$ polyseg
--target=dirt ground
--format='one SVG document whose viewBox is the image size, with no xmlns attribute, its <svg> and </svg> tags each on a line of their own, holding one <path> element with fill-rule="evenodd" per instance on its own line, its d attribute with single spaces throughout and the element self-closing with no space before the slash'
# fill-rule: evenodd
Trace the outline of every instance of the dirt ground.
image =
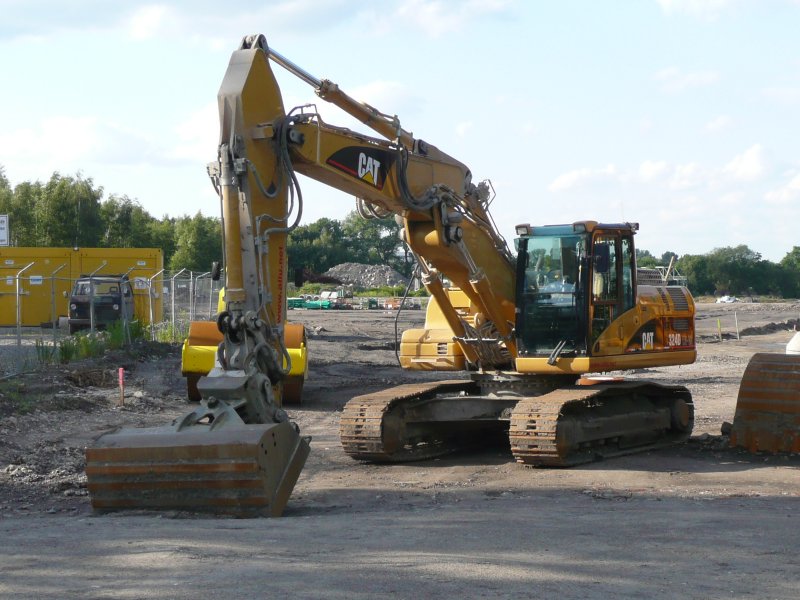
<svg viewBox="0 0 800 600">
<path fill-rule="evenodd" d="M 383 466 L 355 462 L 344 454 L 337 439 L 340 409 L 352 396 L 406 382 L 442 378 L 400 371 L 394 356 L 394 315 L 381 311 L 291 311 L 290 318 L 309 326 L 311 366 L 303 407 L 289 411 L 305 435 L 312 435 L 312 451 L 283 518 L 241 520 L 172 513 L 92 514 L 85 486 L 83 449 L 104 432 L 120 426 L 163 425 L 187 410 L 177 347 L 147 345 L 133 357 L 119 353 L 91 363 L 76 363 L 0 381 L 0 597 L 31 598 L 262 598 L 282 594 L 300 598 L 450 597 L 481 598 L 740 598 L 797 598 L 800 575 L 800 455 L 752 455 L 728 448 L 719 431 L 723 421 L 732 421 L 739 380 L 752 353 L 760 351 L 782 352 L 800 315 L 800 303 L 698 305 L 698 361 L 690 366 L 646 370 L 626 375 L 688 385 L 696 406 L 696 428 L 689 443 L 566 470 L 532 469 L 515 464 L 506 446 L 417 463 Z M 124 407 L 117 407 L 116 369 L 123 366 L 128 372 Z M 419 324 L 425 316 L 418 310 L 401 314 L 400 329 Z"/>
</svg>

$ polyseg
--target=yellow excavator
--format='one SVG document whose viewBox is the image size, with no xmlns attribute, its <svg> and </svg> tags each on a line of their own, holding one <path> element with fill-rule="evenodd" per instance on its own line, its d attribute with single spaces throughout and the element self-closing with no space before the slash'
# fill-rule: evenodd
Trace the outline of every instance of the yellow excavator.
<svg viewBox="0 0 800 600">
<path fill-rule="evenodd" d="M 356 460 L 384 462 L 422 459 L 483 442 L 484 437 L 507 430 L 514 459 L 528 465 L 567 466 L 685 439 L 694 426 L 692 398 L 686 387 L 587 375 L 618 370 L 692 363 L 695 359 L 694 301 L 685 287 L 637 284 L 634 243 L 637 224 L 587 221 L 552 226 L 518 225 L 515 256 L 498 232 L 488 211 L 494 195 L 490 182 L 475 183 L 467 166 L 401 127 L 399 120 L 348 96 L 333 81 L 317 79 L 269 47 L 263 35 L 247 36 L 233 55 L 219 91 L 220 136 L 217 160 L 208 170 L 221 198 L 225 257 L 225 307 L 216 322 L 222 338 L 212 370 L 197 381 L 200 407 L 167 428 L 123 430 L 102 436 L 87 452 L 88 485 L 94 509 L 181 508 L 248 515 L 281 515 L 310 448 L 281 407 L 284 384 L 292 369 L 286 338 L 286 236 L 301 218 L 303 201 L 296 174 L 301 173 L 356 197 L 358 210 L 363 217 L 395 217 L 403 226 L 404 240 L 418 262 L 430 298 L 424 327 L 403 332 L 399 356 L 404 369 L 465 372 L 460 379 L 402 386 L 350 399 L 341 415 L 340 438 L 345 451 Z M 317 95 L 349 113 L 379 134 L 375 137 L 325 123 L 311 104 L 286 112 L 271 60 L 313 86 Z"/>
</svg>

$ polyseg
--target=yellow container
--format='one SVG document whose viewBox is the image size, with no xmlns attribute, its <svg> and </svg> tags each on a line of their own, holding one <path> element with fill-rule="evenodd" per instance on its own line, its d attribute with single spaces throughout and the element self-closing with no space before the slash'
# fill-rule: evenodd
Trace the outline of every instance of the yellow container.
<svg viewBox="0 0 800 600">
<path fill-rule="evenodd" d="M 101 275 L 129 273 L 134 295 L 135 318 L 144 323 L 150 323 L 150 305 L 148 295 L 148 280 L 163 268 L 163 252 L 158 248 L 84 248 L 80 249 L 24 247 L 0 247 L 0 326 L 11 326 L 16 324 L 17 314 L 17 274 L 24 269 L 19 280 L 21 319 L 22 326 L 35 326 L 52 321 L 68 314 L 68 296 L 76 279 L 100 269 L 96 274 Z M 163 280 L 159 277 L 154 281 L 153 288 L 159 293 L 153 299 L 154 321 L 162 320 L 162 294 Z"/>
</svg>

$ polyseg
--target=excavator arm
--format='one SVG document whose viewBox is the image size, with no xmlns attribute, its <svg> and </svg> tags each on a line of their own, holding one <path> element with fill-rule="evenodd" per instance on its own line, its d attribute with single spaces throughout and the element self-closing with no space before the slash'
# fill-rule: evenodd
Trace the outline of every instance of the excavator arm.
<svg viewBox="0 0 800 600">
<path fill-rule="evenodd" d="M 168 426 L 150 429 L 124 429 L 101 437 L 86 451 L 88 486 L 94 508 L 99 511 L 134 508 L 198 510 L 242 516 L 281 516 L 309 452 L 309 439 L 299 436 L 299 430 L 279 404 L 283 381 L 291 372 L 291 359 L 285 343 L 286 292 L 286 237 L 299 218 L 290 223 L 291 208 L 290 187 L 286 179 L 275 179 L 280 170 L 278 155 L 258 151 L 258 139 L 249 134 L 267 119 L 284 116 L 280 99 L 264 92 L 277 86 L 265 62 L 253 64 L 246 49 L 234 54 L 219 93 L 220 137 L 217 162 L 209 169 L 221 201 L 225 261 L 225 306 L 216 323 L 223 337 L 217 352 L 217 365 L 196 383 L 202 399 L 198 408 Z M 267 189 L 259 189 L 259 174 L 271 174 Z"/>
<path fill-rule="evenodd" d="M 298 172 L 357 197 L 360 214 L 367 216 L 394 216 L 403 224 L 404 238 L 423 270 L 423 280 L 435 303 L 435 311 L 444 319 L 449 337 L 454 338 L 468 362 L 477 367 L 508 366 L 517 354 L 513 335 L 515 279 L 515 262 L 488 211 L 491 189 L 487 181 L 476 185 L 466 165 L 403 129 L 398 120 L 348 96 L 335 83 L 315 78 L 267 46 L 264 36 L 247 37 L 231 62 L 223 87 L 247 72 L 246 82 L 241 88 L 241 98 L 260 98 L 259 109 L 247 112 L 247 122 L 230 144 L 245 148 L 246 155 L 238 156 L 256 167 L 248 171 L 249 194 L 255 205 L 287 181 L 298 199 L 302 197 L 295 183 Z M 313 86 L 319 97 L 340 107 L 383 137 L 372 137 L 326 123 L 317 112 L 304 107 L 284 113 L 280 91 L 270 67 L 269 58 Z M 442 276 L 461 292 L 453 296 L 469 300 L 457 307 L 442 282 Z"/>
</svg>

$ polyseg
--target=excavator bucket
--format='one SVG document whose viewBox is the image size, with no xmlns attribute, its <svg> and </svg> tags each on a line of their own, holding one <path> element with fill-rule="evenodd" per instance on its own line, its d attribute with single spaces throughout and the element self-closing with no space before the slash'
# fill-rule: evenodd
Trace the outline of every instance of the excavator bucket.
<svg viewBox="0 0 800 600">
<path fill-rule="evenodd" d="M 730 439 L 731 446 L 744 448 L 751 452 L 765 451 L 773 453 L 782 452 L 800 452 L 800 355 L 757 353 L 750 360 L 741 381 Z"/>
<path fill-rule="evenodd" d="M 309 439 L 301 437 L 290 422 L 258 425 L 246 424 L 236 417 L 217 414 L 210 424 L 200 424 L 200 419 L 214 411 L 203 405 L 176 425 L 145 429 L 124 429 L 102 436 L 86 453 L 86 471 L 92 507 L 100 512 L 124 509 L 181 510 L 227 514 L 239 517 L 281 516 L 309 452 Z"/>
</svg>

